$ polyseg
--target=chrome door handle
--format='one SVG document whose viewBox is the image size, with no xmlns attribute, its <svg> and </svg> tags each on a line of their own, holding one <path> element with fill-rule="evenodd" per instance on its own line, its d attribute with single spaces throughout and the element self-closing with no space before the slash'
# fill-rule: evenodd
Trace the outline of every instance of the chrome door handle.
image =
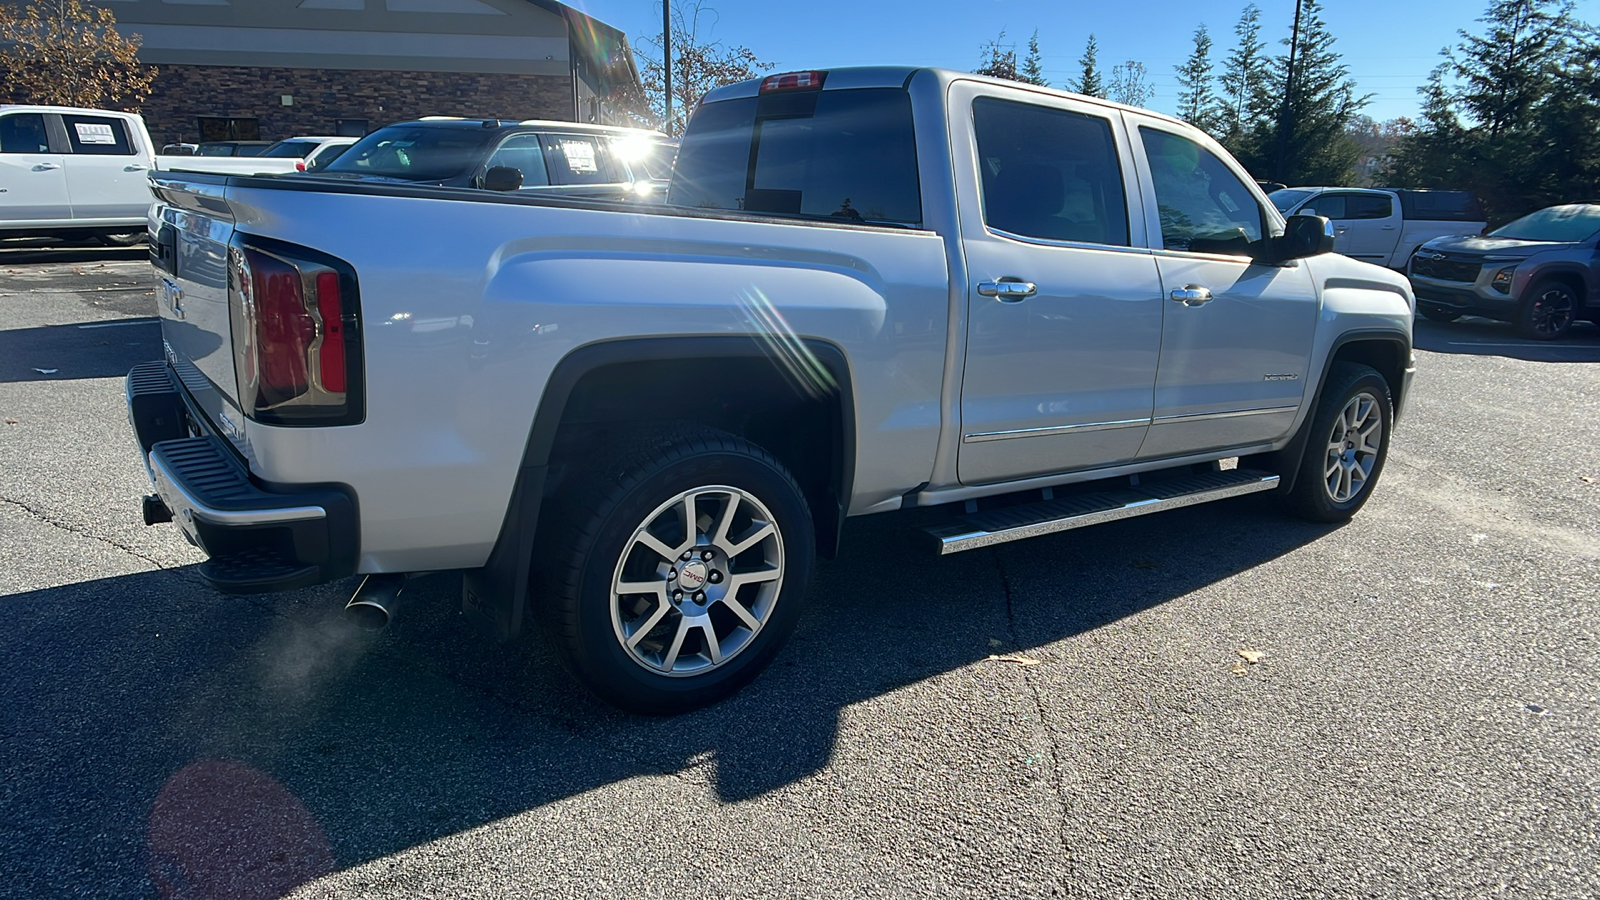
<svg viewBox="0 0 1600 900">
<path fill-rule="evenodd" d="M 995 298 L 1002 302 L 1018 302 L 1033 296 L 1038 292 L 1035 284 L 1030 282 L 1001 280 L 993 282 L 982 282 L 978 284 L 977 291 L 982 296 Z"/>
<path fill-rule="evenodd" d="M 1203 286 L 1190 284 L 1178 289 L 1172 290 L 1170 296 L 1173 301 L 1181 302 L 1190 307 L 1197 307 L 1213 300 L 1213 294 L 1209 289 Z"/>
<path fill-rule="evenodd" d="M 149 166 L 142 164 L 134 163 L 125 167 L 125 171 L 133 172 L 136 171 L 145 171 L 149 169 Z"/>
<path fill-rule="evenodd" d="M 53 163 L 40 163 L 33 166 L 33 171 L 47 171 L 60 169 L 62 165 Z"/>
</svg>

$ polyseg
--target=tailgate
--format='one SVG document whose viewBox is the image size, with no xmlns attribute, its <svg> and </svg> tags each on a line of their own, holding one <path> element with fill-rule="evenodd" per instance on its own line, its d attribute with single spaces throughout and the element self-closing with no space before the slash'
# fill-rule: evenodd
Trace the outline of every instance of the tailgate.
<svg viewBox="0 0 1600 900">
<path fill-rule="evenodd" d="M 226 179 L 221 176 L 158 173 L 151 180 L 157 200 L 151 216 L 151 258 L 158 281 L 158 309 L 162 325 L 164 355 L 214 429 L 239 445 L 243 438 L 243 418 L 240 411 L 230 321 L 227 254 L 234 229 L 233 215 L 225 200 Z"/>
</svg>

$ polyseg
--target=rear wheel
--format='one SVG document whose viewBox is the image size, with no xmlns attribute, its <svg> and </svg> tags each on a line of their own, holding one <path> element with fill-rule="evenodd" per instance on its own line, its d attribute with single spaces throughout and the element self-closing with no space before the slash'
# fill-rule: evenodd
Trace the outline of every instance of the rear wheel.
<svg viewBox="0 0 1600 900">
<path fill-rule="evenodd" d="M 147 233 L 141 230 L 140 232 L 121 234 L 102 234 L 97 236 L 99 241 L 105 245 L 117 247 L 131 247 L 143 242 L 147 239 Z"/>
<path fill-rule="evenodd" d="M 1387 383 L 1375 369 L 1364 365 L 1343 362 L 1335 363 L 1321 392 L 1295 485 L 1285 501 L 1292 512 L 1306 519 L 1319 522 L 1341 522 L 1350 519 L 1371 496 L 1386 459 L 1393 419 L 1391 395 Z"/>
<path fill-rule="evenodd" d="M 1517 328 L 1520 335 L 1526 338 L 1537 340 L 1553 340 L 1565 335 L 1577 318 L 1580 306 L 1579 298 L 1573 287 L 1565 282 L 1556 280 L 1544 280 L 1534 285 L 1521 300 L 1518 311 Z"/>
<path fill-rule="evenodd" d="M 698 428 L 654 435 L 610 455 L 604 464 L 590 468 L 558 501 L 553 536 L 559 542 L 541 581 L 557 650 L 570 671 L 595 694 L 613 705 L 646 714 L 676 714 L 715 702 L 752 680 L 773 658 L 795 626 L 807 589 L 814 552 L 812 521 L 801 490 L 783 466 L 762 449 L 727 433 Z"/>
</svg>

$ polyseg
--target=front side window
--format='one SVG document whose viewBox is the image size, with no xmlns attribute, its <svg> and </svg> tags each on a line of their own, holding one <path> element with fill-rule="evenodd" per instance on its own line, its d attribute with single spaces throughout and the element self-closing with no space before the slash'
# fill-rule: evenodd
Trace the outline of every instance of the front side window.
<svg viewBox="0 0 1600 900">
<path fill-rule="evenodd" d="M 1339 193 L 1324 193 L 1311 202 L 1302 210 L 1303 214 L 1319 215 L 1329 219 L 1341 220 L 1347 218 L 1347 194 Z"/>
<path fill-rule="evenodd" d="M 1125 246 L 1129 243 L 1129 228 L 1122 173 L 1109 120 L 1096 116 L 992 98 L 978 98 L 973 105 L 985 223 L 992 228 L 1025 237 Z"/>
<path fill-rule="evenodd" d="M 43 115 L 35 113 L 21 113 L 0 117 L 0 153 L 50 153 L 49 143 Z"/>
<path fill-rule="evenodd" d="M 695 113 L 677 156 L 667 202 L 672 205 L 869 224 L 920 226 L 922 217 L 910 98 L 904 90 L 875 88 L 769 94 L 703 104 Z"/>
<path fill-rule="evenodd" d="M 1144 127 L 1139 128 L 1150 166 L 1161 229 L 1162 245 L 1165 249 L 1231 255 L 1250 256 L 1250 245 L 1263 237 L 1264 213 L 1242 181 L 1216 156 L 1188 138 Z"/>
<path fill-rule="evenodd" d="M 72 153 L 83 155 L 132 155 L 136 152 L 129 139 L 125 123 L 119 119 L 70 115 L 63 115 L 62 120 L 65 126 Z"/>
<path fill-rule="evenodd" d="M 508 138 L 497 148 L 488 161 L 485 168 L 504 167 L 515 168 L 523 174 L 522 187 L 543 186 L 549 183 L 546 171 L 544 152 L 538 134 L 518 134 Z"/>
</svg>

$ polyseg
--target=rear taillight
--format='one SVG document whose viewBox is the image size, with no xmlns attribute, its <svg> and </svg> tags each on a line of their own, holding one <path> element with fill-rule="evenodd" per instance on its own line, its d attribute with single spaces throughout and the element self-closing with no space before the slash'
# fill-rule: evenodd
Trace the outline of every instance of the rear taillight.
<svg viewBox="0 0 1600 900">
<path fill-rule="evenodd" d="M 300 172 L 304 172 L 308 169 L 304 160 L 296 161 L 296 171 Z"/>
<path fill-rule="evenodd" d="M 360 388 L 360 349 L 354 273 L 346 264 L 312 251 L 253 240 L 230 247 L 230 306 L 240 407 L 248 418 L 262 423 L 284 425 L 320 425 L 353 424 L 362 420 Z"/>
<path fill-rule="evenodd" d="M 761 83 L 758 93 L 768 93 L 776 91 L 791 91 L 820 90 L 826 78 L 827 72 L 814 70 L 777 74 L 766 77 Z"/>
</svg>

